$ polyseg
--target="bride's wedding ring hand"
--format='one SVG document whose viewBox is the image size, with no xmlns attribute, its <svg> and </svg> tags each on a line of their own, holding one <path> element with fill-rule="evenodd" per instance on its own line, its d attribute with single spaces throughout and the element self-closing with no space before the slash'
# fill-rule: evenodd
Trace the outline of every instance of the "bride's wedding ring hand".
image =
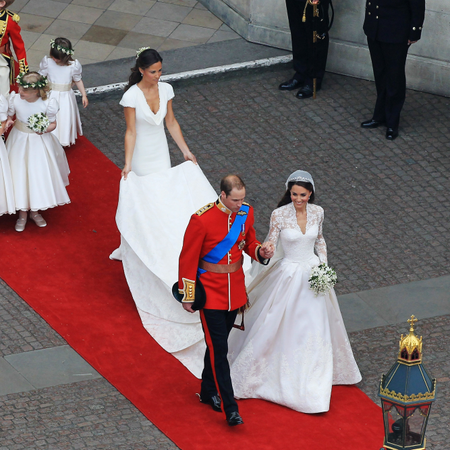
<svg viewBox="0 0 450 450">
<path fill-rule="evenodd" d="M 275 249 L 273 244 L 269 242 L 265 242 L 261 247 L 260 252 L 261 256 L 266 259 L 269 259 L 273 257 Z"/>
</svg>

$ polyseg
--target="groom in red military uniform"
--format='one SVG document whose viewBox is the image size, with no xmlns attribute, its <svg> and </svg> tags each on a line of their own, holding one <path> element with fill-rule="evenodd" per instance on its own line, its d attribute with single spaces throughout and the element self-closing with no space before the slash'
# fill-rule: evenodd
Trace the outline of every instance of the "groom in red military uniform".
<svg viewBox="0 0 450 450">
<path fill-rule="evenodd" d="M 21 34 L 21 30 L 18 24 L 20 19 L 18 15 L 6 9 L 15 1 L 13 0 L 0 0 L 0 94 L 8 97 L 10 90 L 10 85 L 15 84 L 15 64 L 11 48 L 11 43 L 18 60 L 18 68 L 20 73 L 28 73 L 28 68 L 25 47 Z"/>
<path fill-rule="evenodd" d="M 247 301 L 244 275 L 242 267 L 243 251 L 262 264 L 266 264 L 273 255 L 273 248 L 269 245 L 262 245 L 255 237 L 253 208 L 245 202 L 245 185 L 238 175 L 229 175 L 221 180 L 221 193 L 218 200 L 205 206 L 192 216 L 185 233 L 183 246 L 179 262 L 179 292 L 182 296 L 183 308 L 189 312 L 195 312 L 192 308 L 195 298 L 195 285 L 198 278 L 203 285 L 206 295 L 206 303 L 200 314 L 207 347 L 205 355 L 200 396 L 200 402 L 211 405 L 215 411 L 223 411 L 230 426 L 243 424 L 234 396 L 227 356 L 228 350 L 228 336 L 232 328 L 239 308 L 244 306 Z"/>
</svg>

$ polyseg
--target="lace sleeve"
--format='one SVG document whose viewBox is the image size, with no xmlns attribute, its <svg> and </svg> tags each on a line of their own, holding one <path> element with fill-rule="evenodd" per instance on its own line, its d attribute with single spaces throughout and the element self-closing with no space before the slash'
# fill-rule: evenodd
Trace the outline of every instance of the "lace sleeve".
<svg viewBox="0 0 450 450">
<path fill-rule="evenodd" d="M 272 212 L 272 213 L 270 221 L 270 228 L 266 241 L 272 243 L 276 248 L 276 246 L 279 236 L 281 229 L 281 220 L 282 218 L 280 214 L 278 214 L 279 210 L 276 210 Z"/>
<path fill-rule="evenodd" d="M 317 254 L 321 263 L 323 263 L 327 264 L 327 251 L 326 244 L 325 240 L 323 236 L 323 227 L 324 213 L 322 208 L 321 207 L 318 228 L 318 235 L 315 242 L 315 247 L 314 247 Z"/>
</svg>

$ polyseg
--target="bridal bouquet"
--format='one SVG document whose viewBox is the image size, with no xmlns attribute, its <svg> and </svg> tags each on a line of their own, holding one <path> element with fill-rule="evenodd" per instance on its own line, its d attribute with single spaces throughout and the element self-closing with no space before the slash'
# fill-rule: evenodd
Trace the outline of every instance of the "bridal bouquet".
<svg viewBox="0 0 450 450">
<path fill-rule="evenodd" d="M 326 293 L 332 289 L 337 282 L 337 276 L 335 270 L 329 267 L 324 263 L 323 263 L 318 266 L 313 267 L 311 273 L 309 280 L 310 289 L 313 290 L 316 296 L 320 293 Z"/>
<path fill-rule="evenodd" d="M 48 118 L 45 113 L 37 113 L 30 116 L 27 121 L 28 123 L 28 128 L 37 133 L 43 133 L 46 131 L 50 124 L 50 122 Z"/>
</svg>

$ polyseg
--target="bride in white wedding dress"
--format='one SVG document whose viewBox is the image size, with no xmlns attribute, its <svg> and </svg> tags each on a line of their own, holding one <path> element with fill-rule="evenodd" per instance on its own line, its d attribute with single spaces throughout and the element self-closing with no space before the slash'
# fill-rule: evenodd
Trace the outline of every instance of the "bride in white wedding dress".
<svg viewBox="0 0 450 450">
<path fill-rule="evenodd" d="M 186 227 L 192 214 L 206 204 L 215 200 L 218 196 L 196 163 L 195 157 L 188 148 L 172 109 L 173 87 L 161 81 L 162 58 L 154 49 L 146 48 L 139 51 L 126 91 L 120 103 L 123 107 L 127 126 L 125 138 L 125 164 L 122 174 L 116 220 L 121 236 L 121 245 L 110 257 L 122 261 L 126 278 L 144 327 L 161 346 L 177 358 L 199 379 L 203 368 L 203 358 L 206 347 L 198 313 L 188 315 L 171 295 L 171 287 L 178 277 L 178 260 Z M 164 128 L 164 119 L 168 130 L 182 152 L 187 161 L 171 169 L 169 151 Z"/>
<path fill-rule="evenodd" d="M 259 398 L 271 401 L 305 413 L 321 413 L 329 410 L 332 384 L 356 384 L 362 379 L 353 355 L 334 291 L 316 296 L 309 286 L 309 279 L 312 267 L 327 262 L 326 244 L 322 234 L 324 213 L 322 208 L 314 204 L 314 182 L 309 172 L 295 171 L 286 182 L 287 190 L 277 209 L 272 213 L 268 241 L 275 245 L 280 241 L 284 257 L 273 259 L 267 268 L 263 267 L 247 288 L 251 307 L 245 314 L 245 331 L 232 330 L 229 340 L 231 375 L 236 398 Z"/>
</svg>

